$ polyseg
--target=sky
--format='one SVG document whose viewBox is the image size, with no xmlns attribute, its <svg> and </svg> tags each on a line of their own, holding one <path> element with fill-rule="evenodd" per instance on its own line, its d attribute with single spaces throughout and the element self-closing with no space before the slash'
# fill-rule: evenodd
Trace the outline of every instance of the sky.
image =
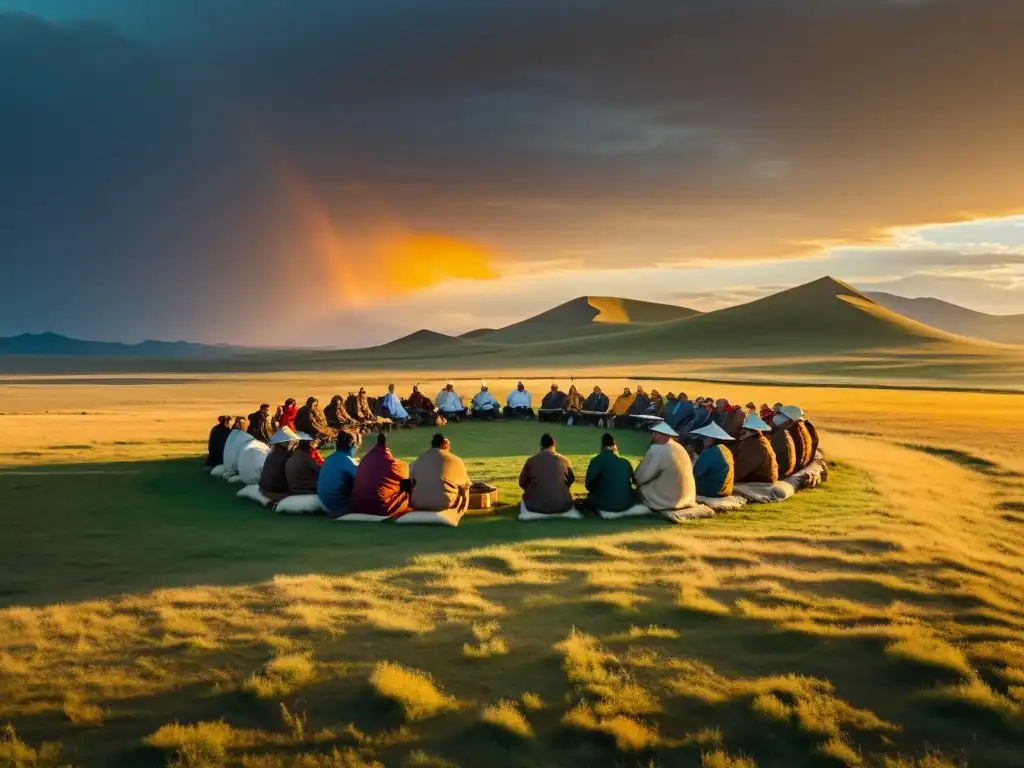
<svg viewBox="0 0 1024 768">
<path fill-rule="evenodd" d="M 868 290 L 937 297 L 996 314 L 1024 312 L 1024 45 L 1024 3 L 1014 0 L 374 0 L 0 0 L 0 335 L 48 331 L 88 338 L 130 341 L 155 338 L 268 345 L 364 346 L 425 327 L 446 333 L 504 325 L 582 294 L 618 295 L 714 310 L 829 274 Z"/>
</svg>

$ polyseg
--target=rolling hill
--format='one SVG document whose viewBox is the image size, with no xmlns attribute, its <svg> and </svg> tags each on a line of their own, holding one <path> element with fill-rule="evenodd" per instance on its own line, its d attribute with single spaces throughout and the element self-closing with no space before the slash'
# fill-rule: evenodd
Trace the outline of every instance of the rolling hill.
<svg viewBox="0 0 1024 768">
<path fill-rule="evenodd" d="M 491 332 L 472 331 L 465 336 L 489 343 L 510 344 L 531 344 L 556 338 L 577 337 L 583 335 L 601 335 L 620 332 L 634 327 L 665 323 L 694 316 L 700 313 L 684 307 L 616 297 L 584 296 L 574 299 L 522 321 Z"/>
<path fill-rule="evenodd" d="M 53 333 L 27 334 L 0 338 L 0 355 L 37 356 L 84 356 L 107 357 L 176 358 L 201 358 L 222 357 L 228 354 L 245 351 L 246 348 L 223 345 L 210 345 L 181 341 L 174 342 L 150 340 L 134 344 L 84 340 Z"/>
<path fill-rule="evenodd" d="M 882 292 L 871 292 L 864 294 L 888 309 L 917 321 L 951 333 L 1009 344 L 1024 344 L 1024 315 L 993 315 L 973 310 L 932 297 L 908 298 Z"/>
</svg>

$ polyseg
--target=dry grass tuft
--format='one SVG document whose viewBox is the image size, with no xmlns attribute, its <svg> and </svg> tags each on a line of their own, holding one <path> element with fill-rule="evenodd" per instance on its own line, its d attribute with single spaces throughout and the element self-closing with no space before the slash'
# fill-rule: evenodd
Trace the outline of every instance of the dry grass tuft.
<svg viewBox="0 0 1024 768">
<path fill-rule="evenodd" d="M 842 735 L 833 736 L 819 747 L 819 752 L 823 755 L 841 762 L 850 768 L 858 768 L 863 765 L 863 760 L 861 756 L 845 739 Z"/>
<path fill-rule="evenodd" d="M 243 768 L 384 768 L 383 764 L 371 758 L 366 757 L 356 750 L 352 749 L 340 750 L 335 748 L 329 753 L 300 753 L 286 758 L 274 756 L 243 757 L 242 762 Z"/>
<path fill-rule="evenodd" d="M 76 725 L 91 726 L 101 725 L 104 719 L 104 712 L 101 707 L 87 703 L 80 693 L 68 693 L 65 697 L 63 711 L 70 721 Z"/>
<path fill-rule="evenodd" d="M 855 708 L 833 695 L 821 691 L 803 695 L 797 702 L 794 709 L 796 717 L 802 728 L 808 732 L 831 736 L 839 736 L 844 726 L 863 731 L 897 730 L 895 726 L 882 720 L 869 711 Z"/>
<path fill-rule="evenodd" d="M 887 646 L 885 651 L 888 655 L 910 661 L 920 665 L 947 669 L 967 677 L 971 676 L 973 671 L 964 653 L 958 648 L 940 639 L 916 634 L 905 637 Z"/>
<path fill-rule="evenodd" d="M 965 764 L 959 762 L 955 762 L 935 753 L 928 753 L 923 757 L 916 760 L 912 758 L 904 757 L 884 757 L 884 768 L 964 768 Z"/>
<path fill-rule="evenodd" d="M 543 699 L 538 694 L 530 692 L 522 693 L 521 701 L 525 709 L 535 711 L 543 709 L 545 706 Z"/>
<path fill-rule="evenodd" d="M 630 627 L 629 638 L 634 639 L 650 638 L 665 639 L 677 639 L 679 636 L 679 632 L 670 628 L 653 625 L 645 627 L 634 626 Z"/>
<path fill-rule="evenodd" d="M 783 721 L 788 721 L 793 713 L 793 709 L 772 693 L 764 693 L 757 696 L 754 700 L 752 705 L 755 712 L 763 716 L 773 719 Z"/>
<path fill-rule="evenodd" d="M 278 655 L 269 661 L 261 672 L 252 674 L 243 685 L 243 689 L 259 698 L 274 698 L 287 695 L 313 679 L 315 674 L 315 664 L 310 653 L 295 652 Z"/>
<path fill-rule="evenodd" d="M 605 734 L 613 739 L 617 749 L 621 751 L 639 751 L 656 747 L 661 741 L 656 729 L 636 719 L 622 715 L 602 718 L 587 704 L 582 703 L 569 710 L 563 718 L 564 724 L 575 729 Z"/>
<path fill-rule="evenodd" d="M 502 700 L 498 704 L 485 707 L 481 712 L 481 721 L 498 729 L 524 739 L 533 739 L 533 729 L 514 701 L 508 700 Z"/>
<path fill-rule="evenodd" d="M 688 611 L 716 616 L 724 616 L 730 613 L 729 607 L 715 600 L 707 595 L 697 587 L 689 584 L 684 584 L 681 588 L 677 600 L 677 604 Z"/>
<path fill-rule="evenodd" d="M 218 768 L 226 764 L 228 747 L 234 742 L 234 730 L 221 720 L 217 722 L 200 722 L 193 725 L 183 725 L 176 723 L 165 725 L 145 740 L 148 745 L 167 750 L 176 750 L 168 764 L 168 768 Z"/>
<path fill-rule="evenodd" d="M 701 759 L 701 764 L 702 768 L 757 768 L 756 762 L 752 759 L 745 756 L 731 756 L 723 750 L 716 750 L 718 751 L 707 753 L 703 753 Z"/>
<path fill-rule="evenodd" d="M 429 754 L 421 750 L 415 750 L 408 755 L 403 764 L 403 768 L 459 768 L 458 765 L 439 756 Z"/>
<path fill-rule="evenodd" d="M 59 744 L 53 743 L 44 743 L 38 748 L 31 747 L 23 742 L 18 736 L 13 725 L 7 724 L 0 733 L 0 765 L 4 768 L 55 768 L 59 765 L 59 761 L 61 749 Z"/>
<path fill-rule="evenodd" d="M 428 674 L 402 666 L 393 662 L 381 662 L 376 665 L 369 681 L 380 696 L 394 702 L 400 706 L 407 720 L 413 721 L 424 719 L 457 709 L 460 703 L 454 698 L 443 693 Z"/>
<path fill-rule="evenodd" d="M 484 658 L 507 655 L 508 647 L 504 639 L 499 635 L 500 625 L 495 621 L 488 621 L 472 625 L 472 633 L 478 642 L 477 646 L 467 642 L 463 647 L 463 655 L 469 658 Z"/>
</svg>

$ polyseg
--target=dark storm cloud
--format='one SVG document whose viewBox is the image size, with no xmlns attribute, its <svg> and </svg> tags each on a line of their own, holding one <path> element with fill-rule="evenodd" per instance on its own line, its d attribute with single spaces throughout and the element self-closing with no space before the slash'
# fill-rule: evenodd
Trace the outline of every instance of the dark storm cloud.
<svg viewBox="0 0 1024 768">
<path fill-rule="evenodd" d="M 890 227 L 1015 209 L 1024 167 L 1024 107 L 1018 88 L 1024 69 L 1024 4 L 1010 0 L 908 2 L 803 0 L 473 1 L 294 2 L 154 1 L 152 29 L 108 0 L 94 14 L 110 27 L 52 26 L 25 18 L 0 18 L 0 107 L 7 118 L 0 127 L 0 235 L 4 262 L 18 267 L 4 286 L 0 332 L 49 326 L 113 336 L 126 317 L 138 317 L 122 333 L 248 338 L 236 308 L 275 295 L 265 278 L 291 293 L 315 290 L 310 272 L 320 268 L 282 186 L 282 172 L 304 181 L 341 234 L 396 223 L 485 242 L 512 260 L 556 261 L 584 251 L 588 266 L 620 265 L 625 248 L 642 264 L 729 258 L 768 258 L 804 254 L 818 243 L 869 240 Z M 357 252 L 349 255 L 354 280 L 362 280 Z M 75 3 L 78 15 L 89 17 L 89 3 Z"/>
</svg>

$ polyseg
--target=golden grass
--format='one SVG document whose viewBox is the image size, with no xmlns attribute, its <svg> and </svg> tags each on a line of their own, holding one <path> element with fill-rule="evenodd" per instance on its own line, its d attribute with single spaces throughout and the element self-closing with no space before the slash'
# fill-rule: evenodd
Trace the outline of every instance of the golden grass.
<svg viewBox="0 0 1024 768">
<path fill-rule="evenodd" d="M 54 768 L 60 764 L 61 749 L 59 744 L 53 743 L 44 743 L 37 748 L 31 747 L 20 739 L 13 725 L 7 724 L 0 732 L 0 765 L 4 768 Z"/>
<path fill-rule="evenodd" d="M 525 709 L 534 711 L 543 709 L 545 706 L 543 699 L 538 694 L 530 692 L 524 692 L 520 698 Z"/>
<path fill-rule="evenodd" d="M 903 638 L 887 646 L 885 650 L 888 655 L 910 661 L 918 664 L 946 669 L 956 672 L 966 677 L 971 675 L 973 671 L 964 653 L 958 648 L 938 638 L 922 636 L 918 634 Z"/>
<path fill-rule="evenodd" d="M 858 768 L 863 765 L 863 760 L 860 754 L 840 735 L 835 735 L 821 745 L 819 751 L 824 755 L 842 763 L 850 768 Z"/>
<path fill-rule="evenodd" d="M 380 662 L 375 667 L 370 679 L 371 684 L 379 695 L 394 702 L 400 706 L 407 720 L 414 721 L 429 718 L 459 708 L 459 702 L 454 698 L 443 693 L 428 674 L 390 662 Z"/>
<path fill-rule="evenodd" d="M 532 727 L 514 701 L 508 700 L 503 700 L 496 704 L 485 707 L 481 712 L 480 717 L 481 721 L 497 729 L 523 739 L 530 739 L 534 736 Z"/>
<path fill-rule="evenodd" d="M 250 676 L 243 685 L 244 690 L 260 698 L 275 698 L 291 693 L 314 679 L 316 666 L 310 653 L 284 653 L 273 658 L 264 666 L 263 670 Z"/>
<path fill-rule="evenodd" d="M 757 764 L 753 759 L 743 756 L 733 756 L 722 750 L 715 750 L 717 751 L 702 754 L 701 761 L 702 768 L 757 768 Z"/>
</svg>

